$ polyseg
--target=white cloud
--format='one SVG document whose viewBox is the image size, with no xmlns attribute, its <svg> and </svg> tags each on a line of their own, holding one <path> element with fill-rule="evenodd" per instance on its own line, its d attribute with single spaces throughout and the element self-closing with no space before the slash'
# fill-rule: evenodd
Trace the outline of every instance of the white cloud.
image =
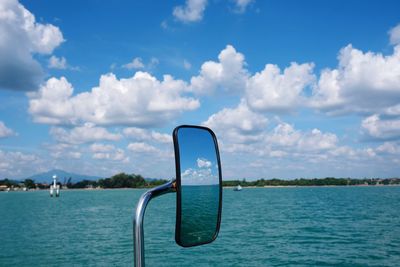
<svg viewBox="0 0 400 267">
<path fill-rule="evenodd" d="M 78 145 L 74 144 L 66 143 L 57 143 L 55 144 L 46 144 L 44 145 L 46 149 L 50 152 L 50 156 L 55 159 L 63 160 L 68 159 L 77 159 L 81 158 L 82 154 Z"/>
<path fill-rule="evenodd" d="M 0 43 L 0 89 L 22 90 L 23 91 L 36 90 L 44 75 L 43 71 L 39 63 L 33 58 L 33 54 L 49 54 L 64 41 L 63 36 L 58 27 L 50 24 L 44 24 L 36 22 L 34 15 L 31 13 L 22 5 L 15 0 L 4 0 L 0 2 L 0 30 L 1 34 Z"/>
<path fill-rule="evenodd" d="M 334 133 L 323 133 L 318 129 L 314 129 L 306 131 L 296 130 L 293 125 L 279 121 L 273 129 L 267 128 L 268 119 L 262 115 L 250 110 L 243 99 L 237 108 L 231 109 L 226 108 L 210 116 L 203 124 L 214 130 L 217 136 L 223 156 L 227 157 L 227 154 L 234 158 L 241 157 L 245 154 L 245 158 L 259 158 L 259 157 L 292 159 L 303 156 L 318 158 L 329 152 L 338 148 L 339 139 Z"/>
<path fill-rule="evenodd" d="M 400 119 L 396 118 L 382 119 L 379 115 L 375 114 L 366 118 L 362 122 L 362 127 L 371 137 L 379 139 L 385 139 L 400 138 Z"/>
<path fill-rule="evenodd" d="M 97 152 L 106 152 L 113 151 L 115 148 L 116 147 L 112 145 L 108 145 L 99 143 L 95 143 L 91 145 L 90 148 L 91 151 L 96 153 Z"/>
<path fill-rule="evenodd" d="M 14 131 L 6 126 L 1 120 L 0 122 L 0 138 L 8 137 L 11 136 L 15 135 Z"/>
<path fill-rule="evenodd" d="M 132 139 L 141 140 L 149 140 L 151 136 L 151 134 L 148 130 L 140 128 L 134 127 L 128 127 L 123 130 L 124 135 L 128 138 Z"/>
<path fill-rule="evenodd" d="M 46 83 L 40 87 L 39 91 L 28 95 L 30 97 L 29 106 L 29 111 L 34 117 L 35 122 L 51 124 L 74 124 L 74 119 L 75 121 L 73 103 L 69 101 L 73 91 L 72 85 L 63 77 L 59 79 L 53 78 L 49 79 Z"/>
<path fill-rule="evenodd" d="M 339 64 L 336 69 L 325 69 L 322 73 L 317 85 L 314 89 L 310 106 L 333 113 L 345 114 L 348 113 L 378 113 L 390 107 L 398 104 L 400 100 L 400 46 L 395 47 L 392 55 L 385 56 L 379 53 L 367 52 L 365 53 L 348 45 L 340 51 L 338 58 Z"/>
<path fill-rule="evenodd" d="M 71 158 L 76 159 L 80 159 L 82 155 L 82 153 L 80 152 L 71 152 L 73 151 L 69 152 L 68 151 L 67 156 L 69 156 Z"/>
<path fill-rule="evenodd" d="M 123 149 L 115 147 L 114 145 L 111 145 L 99 143 L 93 143 L 95 144 L 91 144 L 89 148 L 92 153 L 91 155 L 93 159 L 100 160 L 104 160 L 117 161 L 123 163 L 128 163 L 131 159 L 125 155 L 125 151 Z"/>
<path fill-rule="evenodd" d="M 221 51 L 218 57 L 219 61 L 220 62 L 208 61 L 202 64 L 199 76 L 191 77 L 191 84 L 190 86 L 193 91 L 199 94 L 209 94 L 213 92 L 218 88 L 222 88 L 224 91 L 233 92 L 240 92 L 245 88 L 247 76 L 247 70 L 244 69 L 245 61 L 244 55 L 237 52 L 233 46 L 227 45 L 225 49 Z"/>
<path fill-rule="evenodd" d="M 161 143 L 172 143 L 172 139 L 171 135 L 163 133 L 158 132 L 153 130 L 152 131 L 140 128 L 132 127 L 128 127 L 123 130 L 124 135 L 128 138 L 137 140 L 142 141 L 155 141 Z"/>
<path fill-rule="evenodd" d="M 82 153 L 77 151 L 62 151 L 64 152 L 59 151 L 55 151 L 50 154 L 53 158 L 62 160 L 71 159 L 80 159 L 82 157 Z"/>
<path fill-rule="evenodd" d="M 151 134 L 152 139 L 160 143 L 164 143 L 169 144 L 167 143 L 172 143 L 172 139 L 171 135 L 157 132 L 156 131 L 152 131 Z"/>
<path fill-rule="evenodd" d="M 181 176 L 181 181 L 182 185 L 213 185 L 218 184 L 219 181 L 215 171 L 214 174 L 211 168 L 205 168 L 195 169 L 189 168 L 182 171 Z"/>
<path fill-rule="evenodd" d="M 400 148 L 399 144 L 398 144 L 394 142 L 385 142 L 381 145 L 380 145 L 376 148 L 376 152 L 381 153 L 395 154 L 396 155 L 400 154 Z"/>
<path fill-rule="evenodd" d="M 17 177 L 21 177 L 22 175 L 31 174 L 42 166 L 43 162 L 37 155 L 24 153 L 19 151 L 6 151 L 0 150 L 0 175 L 1 179 L 8 178 L 14 179 Z"/>
<path fill-rule="evenodd" d="M 35 122 L 51 124 L 67 124 L 74 125 L 89 122 L 99 125 L 128 125 L 145 127 L 161 125 L 178 116 L 183 111 L 196 110 L 200 105 L 199 100 L 184 95 L 187 86 L 184 81 L 175 79 L 165 74 L 161 82 L 147 72 L 137 72 L 133 77 L 119 80 L 114 74 L 101 75 L 99 87 L 95 87 L 89 92 L 84 92 L 73 96 L 73 87 L 64 77 L 49 79 L 37 92 L 29 94 L 29 111 Z"/>
<path fill-rule="evenodd" d="M 147 68 L 150 69 L 155 68 L 159 63 L 159 59 L 154 57 L 153 57 L 150 59 L 150 63 L 149 61 Z"/>
<path fill-rule="evenodd" d="M 176 6 L 173 10 L 173 14 L 176 19 L 185 23 L 196 22 L 202 20 L 205 9 L 207 4 L 207 0 L 186 0 L 185 5 L 183 6 Z"/>
<path fill-rule="evenodd" d="M 197 160 L 197 164 L 198 168 L 210 168 L 212 165 L 211 161 L 207 160 L 208 159 L 198 158 Z"/>
<path fill-rule="evenodd" d="M 244 13 L 249 5 L 253 2 L 255 1 L 253 0 L 234 0 L 236 7 L 236 12 L 240 13 Z"/>
<path fill-rule="evenodd" d="M 265 130 L 268 120 L 263 116 L 252 111 L 247 107 L 246 103 L 242 100 L 240 104 L 234 109 L 225 108 L 218 112 L 210 116 L 207 121 L 203 122 L 204 125 L 209 127 L 214 130 L 218 134 L 224 135 L 224 140 L 226 140 L 230 143 L 244 143 L 257 141 L 261 138 L 260 134 Z"/>
<path fill-rule="evenodd" d="M 120 140 L 122 136 L 120 134 L 110 133 L 107 129 L 100 127 L 96 127 L 94 124 L 87 123 L 82 126 L 76 127 L 70 130 L 65 129 L 60 127 L 51 127 L 50 133 L 56 141 L 63 143 L 74 144 L 80 144 L 93 142 L 105 140 L 110 141 L 116 141 Z"/>
<path fill-rule="evenodd" d="M 393 45 L 400 45 L 400 24 L 399 24 L 393 28 L 389 31 L 390 43 Z"/>
<path fill-rule="evenodd" d="M 303 103 L 302 98 L 303 89 L 312 84 L 315 78 L 312 73 L 314 65 L 309 63 L 303 64 L 292 63 L 289 67 L 285 68 L 282 74 L 279 67 L 271 64 L 267 64 L 262 72 L 257 73 L 248 80 L 246 91 L 246 98 L 249 105 L 252 108 L 259 111 L 284 111 L 296 108 Z"/>
<path fill-rule="evenodd" d="M 112 149 L 111 151 L 105 152 L 97 152 L 93 154 L 92 158 L 99 160 L 106 160 L 119 161 L 124 163 L 128 163 L 130 159 L 128 158 L 130 157 L 126 157 L 125 152 L 121 149 Z"/>
<path fill-rule="evenodd" d="M 277 148 L 280 150 L 285 150 L 289 152 L 295 151 L 299 153 L 308 153 L 312 151 L 319 152 L 327 150 L 336 148 L 338 141 L 337 135 L 330 133 L 323 133 L 318 129 L 314 129 L 310 131 L 306 132 L 301 131 L 297 130 L 291 125 L 287 123 L 279 123 L 273 130 L 271 133 L 268 133 L 265 139 L 265 144 L 269 144 L 273 149 Z"/>
<path fill-rule="evenodd" d="M 400 104 L 392 106 L 391 106 L 383 110 L 382 114 L 390 116 L 400 116 Z"/>
<path fill-rule="evenodd" d="M 59 58 L 53 55 L 54 56 L 51 56 L 49 60 L 48 65 L 49 68 L 60 69 L 66 69 L 67 67 L 67 62 L 65 58 L 66 57 L 63 57 Z"/>
<path fill-rule="evenodd" d="M 137 57 L 133 59 L 132 62 L 126 64 L 121 67 L 131 70 L 132 69 L 143 69 L 145 67 L 141 58 L 139 57 Z"/>
<path fill-rule="evenodd" d="M 311 151 L 315 150 L 320 151 L 328 150 L 336 148 L 338 141 L 338 139 L 336 135 L 332 133 L 323 133 L 318 129 L 315 128 L 309 132 L 305 133 L 299 141 L 298 146 L 301 151 Z"/>
<path fill-rule="evenodd" d="M 133 142 L 135 143 L 130 143 L 127 148 L 132 151 L 134 152 L 143 153 L 150 153 L 160 151 L 155 147 L 153 146 L 143 142 Z"/>
<path fill-rule="evenodd" d="M 168 29 L 169 28 L 168 23 L 168 22 L 164 20 L 165 21 L 160 22 L 162 23 L 160 24 L 163 29 Z"/>
</svg>

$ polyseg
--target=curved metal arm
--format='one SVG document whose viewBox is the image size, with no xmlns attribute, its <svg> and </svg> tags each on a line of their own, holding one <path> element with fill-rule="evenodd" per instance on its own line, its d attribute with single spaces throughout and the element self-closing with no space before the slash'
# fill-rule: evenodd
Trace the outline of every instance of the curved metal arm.
<svg viewBox="0 0 400 267">
<path fill-rule="evenodd" d="M 141 267 L 145 266 L 144 253 L 144 242 L 143 223 L 145 211 L 148 204 L 151 199 L 167 193 L 175 192 L 175 179 L 160 186 L 151 189 L 143 194 L 140 198 L 136 207 L 134 215 L 133 226 L 134 248 L 134 266 Z"/>
</svg>

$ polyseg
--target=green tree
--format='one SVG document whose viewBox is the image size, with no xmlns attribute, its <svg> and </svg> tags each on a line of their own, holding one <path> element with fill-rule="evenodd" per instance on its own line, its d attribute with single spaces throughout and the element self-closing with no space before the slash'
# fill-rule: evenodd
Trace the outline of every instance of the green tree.
<svg viewBox="0 0 400 267">
<path fill-rule="evenodd" d="M 29 189 L 36 188 L 36 186 L 34 180 L 30 179 L 25 179 L 24 182 L 25 187 Z"/>
</svg>

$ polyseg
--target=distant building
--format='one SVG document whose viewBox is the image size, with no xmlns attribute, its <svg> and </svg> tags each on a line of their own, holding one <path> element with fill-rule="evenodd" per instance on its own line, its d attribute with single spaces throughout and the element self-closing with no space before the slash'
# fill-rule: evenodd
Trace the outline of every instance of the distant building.
<svg viewBox="0 0 400 267">
<path fill-rule="evenodd" d="M 0 191 L 6 191 L 8 188 L 8 186 L 4 185 L 0 185 Z"/>
</svg>

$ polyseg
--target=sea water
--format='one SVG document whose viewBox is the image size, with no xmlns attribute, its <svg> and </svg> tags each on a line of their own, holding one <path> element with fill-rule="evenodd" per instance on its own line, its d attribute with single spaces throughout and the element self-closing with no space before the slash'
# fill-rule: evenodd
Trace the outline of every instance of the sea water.
<svg viewBox="0 0 400 267">
<path fill-rule="evenodd" d="M 373 187 L 326 187 L 282 188 L 245 188 L 239 192 L 228 189 L 223 189 L 223 212 L 219 237 L 212 244 L 191 248 L 181 248 L 175 244 L 175 194 L 164 195 L 150 202 L 145 217 L 145 253 L 147 266 L 400 266 L 400 187 L 379 186 Z M 133 266 L 132 214 L 138 199 L 144 190 L 127 190 L 63 190 L 59 198 L 50 198 L 48 191 L 10 192 L 0 192 L 0 266 Z"/>
</svg>

